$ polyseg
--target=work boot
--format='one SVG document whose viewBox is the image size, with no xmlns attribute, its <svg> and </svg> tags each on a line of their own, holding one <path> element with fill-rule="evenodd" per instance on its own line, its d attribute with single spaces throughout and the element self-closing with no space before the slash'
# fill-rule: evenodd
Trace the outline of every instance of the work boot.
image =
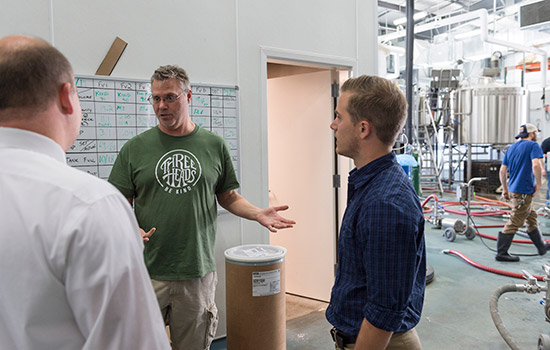
<svg viewBox="0 0 550 350">
<path fill-rule="evenodd" d="M 519 257 L 510 255 L 508 254 L 508 250 L 512 243 L 515 234 L 504 234 L 499 231 L 497 239 L 497 254 L 495 258 L 497 261 L 512 262 L 517 262 L 521 259 Z"/>
<path fill-rule="evenodd" d="M 533 243 L 536 247 L 539 255 L 545 255 L 546 253 L 550 248 L 550 244 L 546 243 L 545 242 L 538 228 L 536 228 L 536 229 L 530 232 L 528 232 L 528 234 Z"/>
</svg>

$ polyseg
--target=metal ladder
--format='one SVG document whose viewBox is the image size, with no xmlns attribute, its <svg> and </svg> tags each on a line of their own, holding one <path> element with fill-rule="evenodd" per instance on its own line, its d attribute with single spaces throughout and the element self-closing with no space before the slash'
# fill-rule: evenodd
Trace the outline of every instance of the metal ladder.
<svg viewBox="0 0 550 350">
<path fill-rule="evenodd" d="M 423 107 L 422 113 L 429 113 L 431 125 L 421 125 L 416 132 L 417 146 L 418 147 L 417 151 L 419 159 L 419 168 L 420 186 L 425 190 L 439 192 L 442 196 L 443 192 L 443 186 L 441 180 L 441 173 L 438 166 L 432 141 L 433 136 L 437 133 L 437 128 L 434 119 L 430 112 L 429 105 Z M 432 187 L 423 188 L 422 185 L 438 186 L 435 189 Z"/>
</svg>

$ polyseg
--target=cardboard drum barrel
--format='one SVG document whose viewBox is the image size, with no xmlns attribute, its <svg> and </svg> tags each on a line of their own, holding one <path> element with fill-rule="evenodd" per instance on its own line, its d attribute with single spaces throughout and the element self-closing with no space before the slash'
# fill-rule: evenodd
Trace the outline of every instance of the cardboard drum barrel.
<svg viewBox="0 0 550 350">
<path fill-rule="evenodd" d="M 226 283 L 227 337 L 227 350 L 258 350 L 286 350 L 285 270 L 284 263 L 286 248 L 277 246 L 253 244 L 234 247 L 225 251 Z"/>
</svg>

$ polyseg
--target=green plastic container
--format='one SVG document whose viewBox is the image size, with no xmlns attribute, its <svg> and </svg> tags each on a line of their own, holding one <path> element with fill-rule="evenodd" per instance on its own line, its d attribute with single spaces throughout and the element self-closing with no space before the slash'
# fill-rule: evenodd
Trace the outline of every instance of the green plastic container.
<svg viewBox="0 0 550 350">
<path fill-rule="evenodd" d="M 414 165 L 411 169 L 411 176 L 414 188 L 418 196 L 422 195 L 421 194 L 420 181 L 419 167 Z M 418 157 L 417 153 L 413 151 L 412 155 L 417 161 L 418 163 Z"/>
<path fill-rule="evenodd" d="M 421 195 L 420 186 L 419 167 L 418 166 L 414 166 L 411 170 L 411 175 L 414 188 L 418 196 L 419 195 L 420 196 Z"/>
</svg>

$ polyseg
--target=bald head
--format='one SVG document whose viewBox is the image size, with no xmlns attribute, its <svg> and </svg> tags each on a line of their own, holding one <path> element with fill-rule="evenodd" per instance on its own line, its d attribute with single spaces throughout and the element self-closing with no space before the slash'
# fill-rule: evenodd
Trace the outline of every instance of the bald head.
<svg viewBox="0 0 550 350">
<path fill-rule="evenodd" d="M 0 127 L 8 127 L 22 129 L 44 135 L 60 145 L 65 150 L 69 149 L 73 144 L 79 133 L 81 121 L 81 111 L 71 66 L 67 59 L 56 49 L 48 43 L 39 39 L 22 36 L 11 36 L 0 39 Z"/>
<path fill-rule="evenodd" d="M 0 39 L 0 123 L 23 113 L 31 115 L 48 107 L 56 98 L 62 85 L 68 82 L 74 85 L 74 80 L 71 66 L 67 59 L 55 48 L 48 43 L 40 39 L 23 36 L 10 36 Z"/>
<path fill-rule="evenodd" d="M 8 36 L 0 39 L 0 47 L 3 50 L 11 50 L 23 47 L 26 47 L 34 45 L 46 45 L 47 47 L 48 43 L 40 39 L 26 36 L 18 35 Z"/>
</svg>

